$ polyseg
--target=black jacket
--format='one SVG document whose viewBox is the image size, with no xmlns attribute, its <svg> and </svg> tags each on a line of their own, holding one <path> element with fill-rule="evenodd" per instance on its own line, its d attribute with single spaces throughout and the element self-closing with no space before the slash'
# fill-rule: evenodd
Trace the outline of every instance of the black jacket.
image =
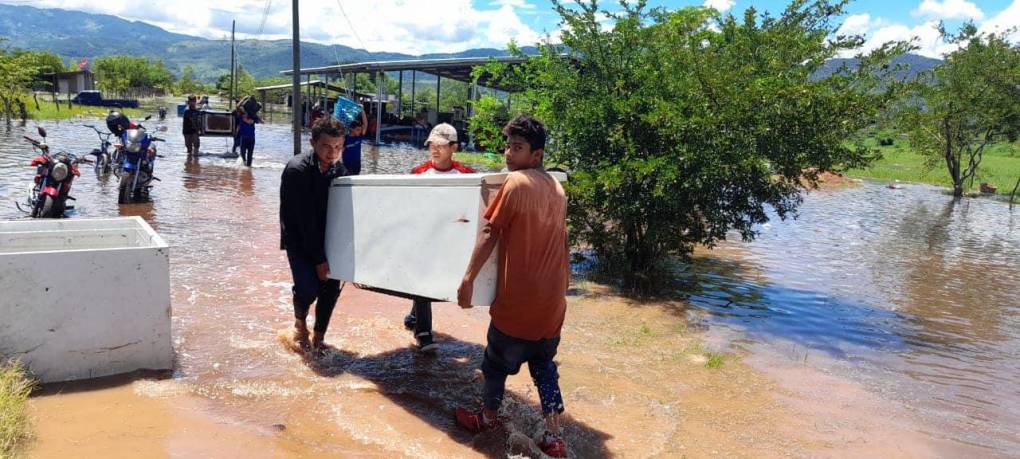
<svg viewBox="0 0 1020 459">
<path fill-rule="evenodd" d="M 183 114 L 182 127 L 182 135 L 188 135 L 199 134 L 201 130 L 201 110 L 186 108 Z"/>
<path fill-rule="evenodd" d="M 347 171 L 340 162 L 325 173 L 321 172 L 314 153 L 309 152 L 294 156 L 287 164 L 281 177 L 280 198 L 281 247 L 315 265 L 326 261 L 324 243 L 328 195 L 331 182 L 336 177 L 347 175 Z"/>
</svg>

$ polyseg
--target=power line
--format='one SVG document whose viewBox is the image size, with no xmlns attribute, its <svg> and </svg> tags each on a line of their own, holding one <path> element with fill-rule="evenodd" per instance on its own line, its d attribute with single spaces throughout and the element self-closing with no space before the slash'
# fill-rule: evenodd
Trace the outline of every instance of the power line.
<svg viewBox="0 0 1020 459">
<path fill-rule="evenodd" d="M 363 50 L 367 51 L 367 47 L 358 34 L 352 23 L 346 13 L 342 5 L 340 0 L 336 0 L 337 4 L 351 31 L 355 37 L 361 45 Z"/>
<path fill-rule="evenodd" d="M 272 0 L 267 0 L 263 13 L 262 19 L 258 30 L 258 34 L 260 38 L 263 34 L 264 30 L 271 8 L 272 4 Z"/>
</svg>

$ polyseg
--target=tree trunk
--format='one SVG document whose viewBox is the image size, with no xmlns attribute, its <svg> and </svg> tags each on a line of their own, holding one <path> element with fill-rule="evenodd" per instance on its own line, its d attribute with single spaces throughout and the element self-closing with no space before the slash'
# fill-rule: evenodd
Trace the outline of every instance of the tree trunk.
<svg viewBox="0 0 1020 459">
<path fill-rule="evenodd" d="M 960 160 L 959 155 L 955 154 L 953 150 L 952 137 L 952 133 L 950 123 L 948 119 L 944 119 L 943 124 L 944 133 L 946 140 L 946 144 L 944 153 L 948 169 L 953 182 L 953 195 L 958 198 L 963 196 L 963 181 L 961 177 L 960 164 Z"/>
<path fill-rule="evenodd" d="M 1015 198 L 1017 193 L 1020 188 L 1020 177 L 1018 177 L 1018 179 L 1010 195 L 1010 209 L 1012 209 L 1014 204 Z"/>
</svg>

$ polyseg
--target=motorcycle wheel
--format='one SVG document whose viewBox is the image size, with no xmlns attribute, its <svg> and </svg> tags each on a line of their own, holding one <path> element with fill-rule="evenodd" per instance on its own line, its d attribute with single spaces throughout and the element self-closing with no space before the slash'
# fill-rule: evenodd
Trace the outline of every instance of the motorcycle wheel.
<svg viewBox="0 0 1020 459">
<path fill-rule="evenodd" d="M 32 217 L 37 218 L 42 218 L 55 217 L 55 215 L 51 215 L 53 208 L 53 198 L 48 195 L 44 195 L 42 199 L 37 200 L 35 208 L 33 210 Z"/>
<path fill-rule="evenodd" d="M 97 174 L 101 174 L 109 172 L 110 168 L 108 155 L 106 153 L 102 153 L 96 157 L 95 169 Z"/>
<path fill-rule="evenodd" d="M 119 184 L 119 193 L 118 204 L 126 204 L 132 202 L 133 188 L 132 190 L 131 184 L 133 180 L 134 173 L 132 172 L 122 174 Z"/>
</svg>

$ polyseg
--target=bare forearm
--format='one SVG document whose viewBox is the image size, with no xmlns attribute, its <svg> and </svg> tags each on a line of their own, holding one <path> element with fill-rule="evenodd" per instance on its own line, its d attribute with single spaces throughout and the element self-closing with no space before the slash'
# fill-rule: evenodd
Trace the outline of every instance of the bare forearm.
<svg viewBox="0 0 1020 459">
<path fill-rule="evenodd" d="M 498 242 L 498 233 L 487 224 L 479 233 L 465 276 L 466 281 L 473 282 L 492 253 Z"/>
</svg>

